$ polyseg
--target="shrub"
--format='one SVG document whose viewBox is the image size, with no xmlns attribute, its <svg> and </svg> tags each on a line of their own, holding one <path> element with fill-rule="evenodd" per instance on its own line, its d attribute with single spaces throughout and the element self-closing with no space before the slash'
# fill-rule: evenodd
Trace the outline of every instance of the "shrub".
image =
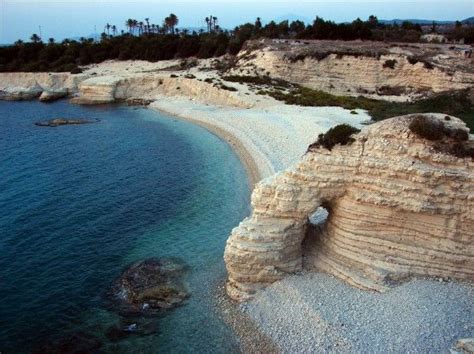
<svg viewBox="0 0 474 354">
<path fill-rule="evenodd" d="M 426 61 L 423 62 L 425 68 L 429 70 L 432 70 L 434 67 L 432 64 Z"/>
<path fill-rule="evenodd" d="M 219 87 L 224 90 L 231 91 L 239 91 L 236 88 L 222 84 L 221 83 Z"/>
<path fill-rule="evenodd" d="M 408 57 L 407 59 L 409 63 L 413 65 L 417 63 L 418 63 L 419 60 L 415 57 Z"/>
<path fill-rule="evenodd" d="M 469 136 L 468 132 L 464 129 L 460 128 L 452 128 L 448 127 L 441 121 L 424 116 L 415 116 L 409 125 L 409 129 L 420 137 L 433 141 L 441 140 L 442 138 L 447 137 L 453 139 L 456 143 L 460 143 L 468 140 Z"/>
<path fill-rule="evenodd" d="M 309 146 L 307 151 L 312 151 L 321 146 L 329 150 L 331 150 L 334 146 L 338 144 L 343 145 L 351 144 L 354 140 L 351 136 L 354 134 L 359 132 L 360 130 L 347 124 L 340 124 L 330 129 L 324 134 L 320 134 L 317 141 Z"/>
<path fill-rule="evenodd" d="M 174 74 L 172 74 L 171 73 L 170 78 L 178 78 L 178 75 Z"/>
<path fill-rule="evenodd" d="M 194 79 L 197 77 L 195 75 L 191 74 L 187 74 L 186 73 L 185 78 L 190 79 Z"/>
<path fill-rule="evenodd" d="M 424 138 L 428 140 L 434 141 L 442 139 L 444 136 L 444 124 L 437 120 L 431 119 L 425 116 L 415 116 L 409 125 L 409 129 L 414 133 L 420 137 Z"/>
<path fill-rule="evenodd" d="M 394 69 L 395 65 L 397 62 L 397 61 L 393 59 L 394 60 L 386 60 L 383 65 L 383 68 L 387 68 Z"/>
</svg>

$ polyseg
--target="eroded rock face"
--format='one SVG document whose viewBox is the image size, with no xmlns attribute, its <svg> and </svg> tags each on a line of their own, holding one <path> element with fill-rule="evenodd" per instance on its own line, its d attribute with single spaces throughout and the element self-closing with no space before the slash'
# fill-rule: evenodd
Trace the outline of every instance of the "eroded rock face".
<svg viewBox="0 0 474 354">
<path fill-rule="evenodd" d="M 382 291 L 395 282 L 413 275 L 474 279 L 474 163 L 471 157 L 460 158 L 448 152 L 450 146 L 458 142 L 447 136 L 435 142 L 419 137 L 408 128 L 415 115 L 394 118 L 371 125 L 355 136 L 352 145 L 337 145 L 330 151 L 321 147 L 311 150 L 293 167 L 259 183 L 252 193 L 253 213 L 234 229 L 226 244 L 225 259 L 228 272 L 227 292 L 234 300 L 247 300 L 258 290 L 288 274 L 305 268 L 323 270 L 336 276 L 357 287 Z M 456 118 L 438 114 L 426 115 L 450 128 L 468 131 L 464 123 Z M 320 226 L 312 226 L 307 219 L 321 205 L 329 211 L 328 221 Z M 460 143 L 467 149 L 474 144 L 472 139 Z"/>
<path fill-rule="evenodd" d="M 266 40 L 246 42 L 247 50 L 240 51 L 236 65 L 231 71 L 233 75 L 269 75 L 273 78 L 278 78 L 311 88 L 345 96 L 363 96 L 400 101 L 422 97 L 431 93 L 472 88 L 474 84 L 474 75 L 471 58 L 460 57 L 449 45 L 420 44 L 414 45 L 397 44 L 393 47 L 386 43 L 329 41 L 295 41 Z"/>
</svg>

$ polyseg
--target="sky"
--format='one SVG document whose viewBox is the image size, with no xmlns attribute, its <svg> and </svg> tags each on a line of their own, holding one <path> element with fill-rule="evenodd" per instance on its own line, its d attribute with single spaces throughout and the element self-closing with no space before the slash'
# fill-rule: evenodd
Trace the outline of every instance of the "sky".
<svg viewBox="0 0 474 354">
<path fill-rule="evenodd" d="M 264 23 L 273 19 L 279 20 L 300 18 L 309 21 L 318 16 L 338 22 L 351 21 L 356 18 L 366 19 L 369 15 L 374 14 L 380 19 L 405 19 L 410 18 L 436 20 L 461 20 L 474 15 L 474 0 L 380 0 L 350 1 L 306 0 L 301 1 L 289 0 L 258 1 L 252 0 L 234 0 L 208 1 L 186 0 L 177 1 L 165 0 L 142 0 L 136 1 L 110 0 L 0 0 L 0 44 L 11 43 L 18 39 L 27 40 L 32 34 L 41 32 L 43 39 L 53 38 L 60 40 L 69 37 L 87 36 L 103 32 L 106 23 L 114 24 L 120 29 L 125 29 L 125 21 L 129 18 L 140 20 L 149 17 L 151 23 L 162 24 L 163 18 L 172 12 L 179 17 L 179 27 L 205 27 L 204 17 L 211 15 L 218 17 L 221 28 L 231 28 L 246 22 L 254 22 L 256 17 L 261 17 Z"/>
</svg>

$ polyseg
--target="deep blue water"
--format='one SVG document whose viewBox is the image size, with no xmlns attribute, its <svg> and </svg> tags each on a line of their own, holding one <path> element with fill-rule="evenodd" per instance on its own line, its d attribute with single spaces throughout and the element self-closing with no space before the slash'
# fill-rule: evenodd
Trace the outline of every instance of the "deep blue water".
<svg viewBox="0 0 474 354">
<path fill-rule="evenodd" d="M 225 279 L 225 270 L 222 258 L 225 242 L 231 230 L 249 211 L 249 189 L 245 172 L 237 157 L 228 145 L 202 128 L 147 109 L 118 106 L 83 107 L 62 101 L 52 104 L 33 102 L 0 102 L 0 353 L 26 352 L 77 333 L 94 336 L 101 340 L 103 352 L 225 352 L 237 350 L 236 340 L 213 307 L 216 286 Z M 147 336 L 132 336 L 116 343 L 108 342 L 103 333 L 120 318 L 104 307 L 104 294 L 111 283 L 129 263 L 146 258 L 173 256 L 183 259 L 190 267 L 185 280 L 192 295 L 187 304 L 157 319 L 158 333 Z M 36 127 L 33 122 L 56 117 L 101 119 L 99 123 L 78 126 Z"/>
</svg>

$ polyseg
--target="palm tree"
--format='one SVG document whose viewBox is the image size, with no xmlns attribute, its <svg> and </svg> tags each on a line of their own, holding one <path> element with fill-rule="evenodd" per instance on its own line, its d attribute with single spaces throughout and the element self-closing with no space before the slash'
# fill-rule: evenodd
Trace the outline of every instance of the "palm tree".
<svg viewBox="0 0 474 354">
<path fill-rule="evenodd" d="M 139 35 L 143 34 L 144 30 L 143 32 L 144 26 L 144 24 L 141 20 L 138 24 Z"/>
<path fill-rule="evenodd" d="M 117 34 L 117 27 L 115 25 L 112 25 L 111 29 L 112 27 L 112 32 L 114 36 Z"/>
<path fill-rule="evenodd" d="M 133 24 L 133 34 L 135 29 L 136 28 L 138 27 L 138 21 L 134 19 L 132 22 Z"/>
<path fill-rule="evenodd" d="M 133 24 L 134 24 L 133 20 L 129 18 L 126 22 L 125 24 L 127 28 L 128 28 L 130 33 L 132 33 Z"/>
<path fill-rule="evenodd" d="M 16 41 L 15 40 L 14 45 L 19 46 L 23 45 L 24 42 L 20 39 Z"/>
<path fill-rule="evenodd" d="M 172 30 L 172 33 L 174 33 L 175 26 L 179 23 L 179 19 L 178 18 L 175 14 L 171 13 L 169 17 L 170 18 L 170 22 Z"/>
<path fill-rule="evenodd" d="M 145 18 L 145 22 L 147 23 L 147 27 L 145 28 L 147 28 L 147 32 L 149 32 L 150 29 L 149 18 Z"/>
<path fill-rule="evenodd" d="M 211 18 L 207 17 L 205 19 L 207 26 L 208 32 L 209 32 L 211 31 L 210 26 L 210 19 Z"/>
<path fill-rule="evenodd" d="M 37 34 L 33 34 L 30 38 L 30 40 L 34 43 L 38 43 L 42 40 L 41 39 Z"/>
<path fill-rule="evenodd" d="M 48 41 L 48 43 L 52 45 L 52 44 L 56 43 L 55 42 L 54 38 L 49 38 Z"/>
<path fill-rule="evenodd" d="M 213 16 L 215 17 L 212 17 L 214 29 L 214 32 L 216 30 L 217 18 L 218 17 Z"/>
<path fill-rule="evenodd" d="M 106 32 L 107 30 L 107 35 L 110 35 L 110 32 L 109 34 L 111 26 L 108 22 L 105 27 Z"/>
<path fill-rule="evenodd" d="M 153 25 L 152 23 L 151 28 L 152 33 L 155 33 L 156 27 L 157 27 L 154 23 Z"/>
</svg>

